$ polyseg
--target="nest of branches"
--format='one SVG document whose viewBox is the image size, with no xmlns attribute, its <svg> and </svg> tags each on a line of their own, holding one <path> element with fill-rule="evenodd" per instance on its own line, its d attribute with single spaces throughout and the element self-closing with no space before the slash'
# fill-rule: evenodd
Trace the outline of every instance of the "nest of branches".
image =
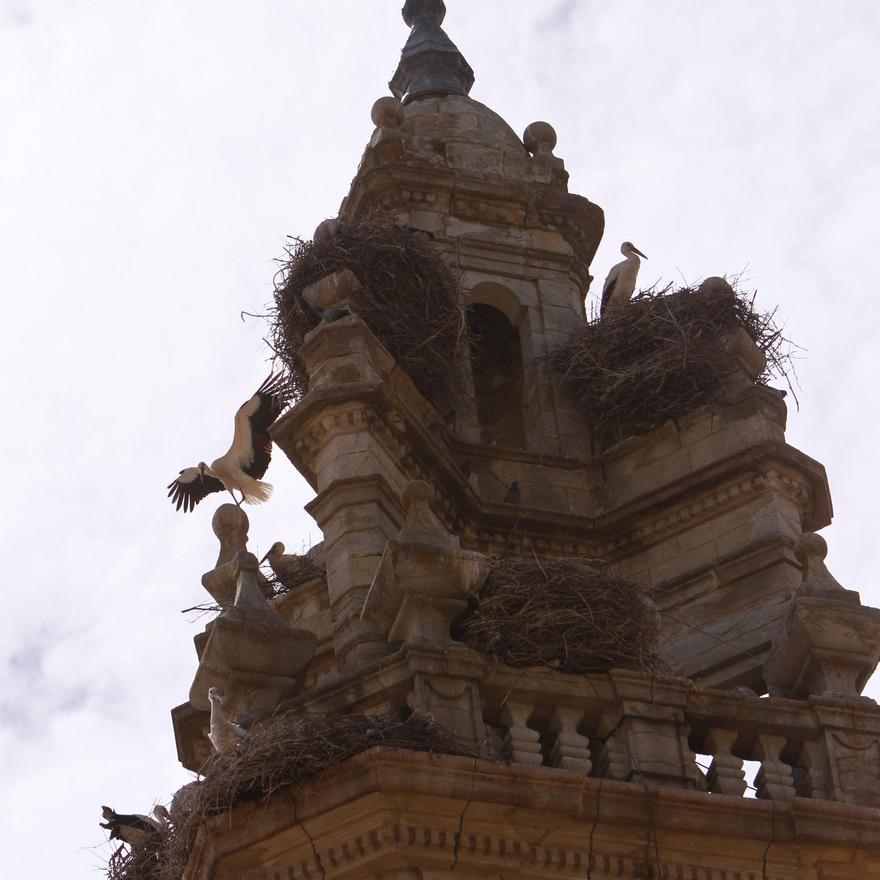
<svg viewBox="0 0 880 880">
<path fill-rule="evenodd" d="M 283 564 L 276 564 L 275 568 L 269 568 L 265 575 L 274 595 L 279 596 L 296 591 L 300 587 L 314 580 L 321 580 L 326 582 L 326 564 L 323 553 L 323 547 L 319 552 L 312 551 L 299 555 L 290 554 L 284 557 Z"/>
<path fill-rule="evenodd" d="M 499 557 L 493 561 L 489 577 L 470 608 L 454 627 L 454 637 L 481 653 L 492 656 L 513 667 L 549 666 L 570 673 L 582 674 L 604 672 L 611 668 L 625 668 L 660 674 L 668 671 L 657 655 L 658 620 L 656 609 L 647 592 L 635 583 L 613 575 L 583 560 L 530 560 Z"/>
<path fill-rule="evenodd" d="M 120 852 L 111 860 L 108 870 L 109 880 L 180 880 L 199 827 L 207 820 L 244 803 L 266 800 L 280 790 L 303 785 L 354 756 L 377 746 L 407 749 L 432 753 L 477 757 L 476 749 L 459 740 L 431 719 L 413 713 L 407 720 L 399 717 L 355 715 L 296 720 L 291 716 L 281 716 L 267 722 L 231 748 L 210 758 L 202 768 L 203 780 L 184 787 L 175 797 L 170 809 L 171 823 L 142 845 L 128 852 Z"/>
<path fill-rule="evenodd" d="M 775 312 L 765 313 L 757 309 L 754 296 L 738 290 L 719 280 L 696 289 L 686 288 L 671 292 L 671 288 L 644 291 L 623 307 L 607 311 L 605 316 L 575 330 L 561 347 L 549 356 L 550 363 L 576 397 L 580 407 L 601 443 L 606 446 L 623 438 L 644 433 L 718 399 L 723 336 L 739 327 L 745 331 L 767 359 L 767 369 L 754 380 L 765 385 L 773 375 L 787 380 L 791 370 L 790 344 L 775 323 Z"/>
<path fill-rule="evenodd" d="M 459 350 L 465 335 L 465 318 L 456 275 L 421 233 L 381 216 L 355 222 L 340 222 L 335 230 L 312 241 L 291 239 L 276 280 L 274 307 L 269 313 L 270 331 L 268 342 L 288 370 L 296 396 L 302 396 L 308 389 L 308 377 L 299 353 L 306 334 L 319 324 L 320 318 L 302 298 L 303 289 L 336 270 L 352 270 L 364 288 L 366 302 L 357 313 L 429 400 L 444 404 L 461 382 L 458 372 Z"/>
</svg>

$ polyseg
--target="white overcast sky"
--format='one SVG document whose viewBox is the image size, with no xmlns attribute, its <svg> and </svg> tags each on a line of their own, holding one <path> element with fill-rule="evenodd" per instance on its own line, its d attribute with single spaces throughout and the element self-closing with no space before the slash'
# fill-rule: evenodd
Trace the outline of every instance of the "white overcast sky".
<svg viewBox="0 0 880 880">
<path fill-rule="evenodd" d="M 259 311 L 268 300 L 285 234 L 310 234 L 319 220 L 335 214 L 371 132 L 370 107 L 383 94 L 406 36 L 397 0 L 150 0 L 0 0 L 0 341 L 5 499 L 1 531 L 5 587 L 0 629 L 0 839 L 16 880 L 94 877 L 107 853 L 98 824 L 100 803 L 144 813 L 189 778 L 177 764 L 168 710 L 185 699 L 197 663 L 191 639 L 202 627 L 179 611 L 206 599 L 198 580 L 216 558 L 210 504 L 187 517 L 170 508 L 163 489 L 178 469 L 226 451 L 233 413 L 268 370 L 260 322 L 239 320 L 240 310 Z M 778 305 L 791 336 L 806 349 L 800 365 L 801 410 L 790 415 L 789 441 L 827 466 L 838 516 L 827 532 L 832 570 L 843 584 L 879 605 L 877 524 L 877 243 L 880 194 L 880 1 L 866 0 L 450 0 L 446 28 L 477 72 L 473 96 L 500 112 L 518 132 L 539 118 L 555 125 L 573 189 L 605 208 L 608 232 L 593 266 L 600 281 L 628 238 L 649 255 L 642 282 L 745 271 L 764 306 Z M 270 471 L 277 498 L 251 515 L 251 547 L 258 553 L 280 538 L 295 549 L 319 539 L 318 527 L 300 510 L 310 493 L 279 453 Z"/>
</svg>

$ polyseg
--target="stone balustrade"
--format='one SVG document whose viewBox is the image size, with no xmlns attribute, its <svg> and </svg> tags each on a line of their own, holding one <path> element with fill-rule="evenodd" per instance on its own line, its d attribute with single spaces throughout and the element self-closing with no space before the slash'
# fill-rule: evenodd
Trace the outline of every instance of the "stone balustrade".
<svg viewBox="0 0 880 880">
<path fill-rule="evenodd" d="M 765 699 L 746 694 L 699 689 L 682 680 L 651 680 L 630 672 L 613 671 L 607 675 L 578 678 L 593 692 L 564 693 L 533 685 L 548 675 L 536 669 L 521 675 L 517 687 L 495 707 L 492 696 L 498 693 L 489 674 L 483 691 L 485 716 L 496 728 L 500 727 L 508 758 L 514 763 L 559 767 L 592 776 L 627 782 L 646 782 L 736 797 L 750 796 L 783 803 L 802 797 L 880 806 L 880 710 L 872 701 L 813 698 L 805 701 Z M 746 780 L 745 762 L 760 764 L 752 787 Z M 631 698 L 647 687 L 655 688 L 654 698 L 643 702 Z"/>
<path fill-rule="evenodd" d="M 516 764 L 557 768 L 590 777 L 781 802 L 809 798 L 880 807 L 880 708 L 870 700 L 815 697 L 805 700 L 759 698 L 751 694 L 698 688 L 685 679 L 652 677 L 625 670 L 579 677 L 541 668 L 517 670 L 493 662 L 455 643 L 440 652 L 425 644 L 405 646 L 398 654 L 378 662 L 369 679 L 382 682 L 383 700 L 358 674 L 332 675 L 291 704 L 305 713 L 387 711 L 403 704 L 441 720 L 463 739 L 476 740 L 488 757 Z M 760 764 L 752 786 L 747 778 L 746 761 Z"/>
</svg>

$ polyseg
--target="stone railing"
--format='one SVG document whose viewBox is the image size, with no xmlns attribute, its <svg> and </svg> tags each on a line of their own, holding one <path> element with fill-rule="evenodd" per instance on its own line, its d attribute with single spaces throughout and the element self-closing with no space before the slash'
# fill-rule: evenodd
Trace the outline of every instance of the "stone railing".
<svg viewBox="0 0 880 880">
<path fill-rule="evenodd" d="M 699 689 L 683 679 L 655 679 L 618 669 L 605 676 L 578 677 L 576 689 L 571 687 L 571 678 L 539 670 L 519 674 L 512 670 L 490 672 L 482 688 L 484 718 L 493 737 L 513 763 L 550 766 L 574 770 L 590 776 L 695 789 L 723 795 L 787 801 L 799 796 L 880 807 L 880 708 L 870 700 L 815 697 L 803 700 L 757 698 L 754 694 Z M 747 783 L 746 761 L 759 764 L 753 787 Z"/>
<path fill-rule="evenodd" d="M 463 739 L 478 742 L 487 758 L 525 765 L 554 767 L 596 778 L 784 802 L 801 797 L 880 807 L 880 708 L 871 700 L 818 697 L 803 700 L 758 698 L 751 693 L 701 689 L 684 679 L 653 677 L 625 670 L 579 677 L 541 668 L 521 670 L 503 666 L 459 645 L 448 645 L 442 652 L 427 644 L 411 644 L 362 673 L 333 676 L 291 702 L 290 708 L 309 716 L 338 712 L 383 712 L 406 706 L 431 715 Z M 746 761 L 759 764 L 753 787 L 747 782 Z"/>
</svg>

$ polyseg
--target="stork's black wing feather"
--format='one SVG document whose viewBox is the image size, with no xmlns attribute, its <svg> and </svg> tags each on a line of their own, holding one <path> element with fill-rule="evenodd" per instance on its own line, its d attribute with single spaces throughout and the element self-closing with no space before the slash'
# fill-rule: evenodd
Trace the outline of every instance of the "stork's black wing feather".
<svg viewBox="0 0 880 880">
<path fill-rule="evenodd" d="M 209 495 L 218 492 L 224 492 L 226 488 L 222 481 L 212 476 L 207 475 L 203 476 L 196 471 L 195 478 L 191 477 L 191 471 L 196 469 L 190 469 L 190 472 L 181 471 L 181 476 L 168 486 L 168 495 L 175 504 L 178 511 L 182 508 L 184 512 L 191 512 L 199 502 Z"/>
<path fill-rule="evenodd" d="M 290 398 L 290 385 L 281 375 L 270 375 L 260 387 L 252 398 L 242 408 L 249 408 L 256 404 L 256 408 L 247 416 L 250 427 L 253 456 L 251 461 L 242 465 L 242 470 L 255 479 L 261 479 L 269 467 L 271 456 L 272 441 L 268 430 L 281 413 Z"/>
<path fill-rule="evenodd" d="M 603 290 L 600 310 L 600 314 L 604 312 L 609 302 L 618 282 L 618 278 L 616 276 L 607 281 Z"/>
<path fill-rule="evenodd" d="M 141 831 L 150 832 L 158 830 L 158 825 L 142 815 L 134 814 L 115 814 L 107 824 L 101 823 L 101 827 L 123 826 L 130 827 Z"/>
</svg>

